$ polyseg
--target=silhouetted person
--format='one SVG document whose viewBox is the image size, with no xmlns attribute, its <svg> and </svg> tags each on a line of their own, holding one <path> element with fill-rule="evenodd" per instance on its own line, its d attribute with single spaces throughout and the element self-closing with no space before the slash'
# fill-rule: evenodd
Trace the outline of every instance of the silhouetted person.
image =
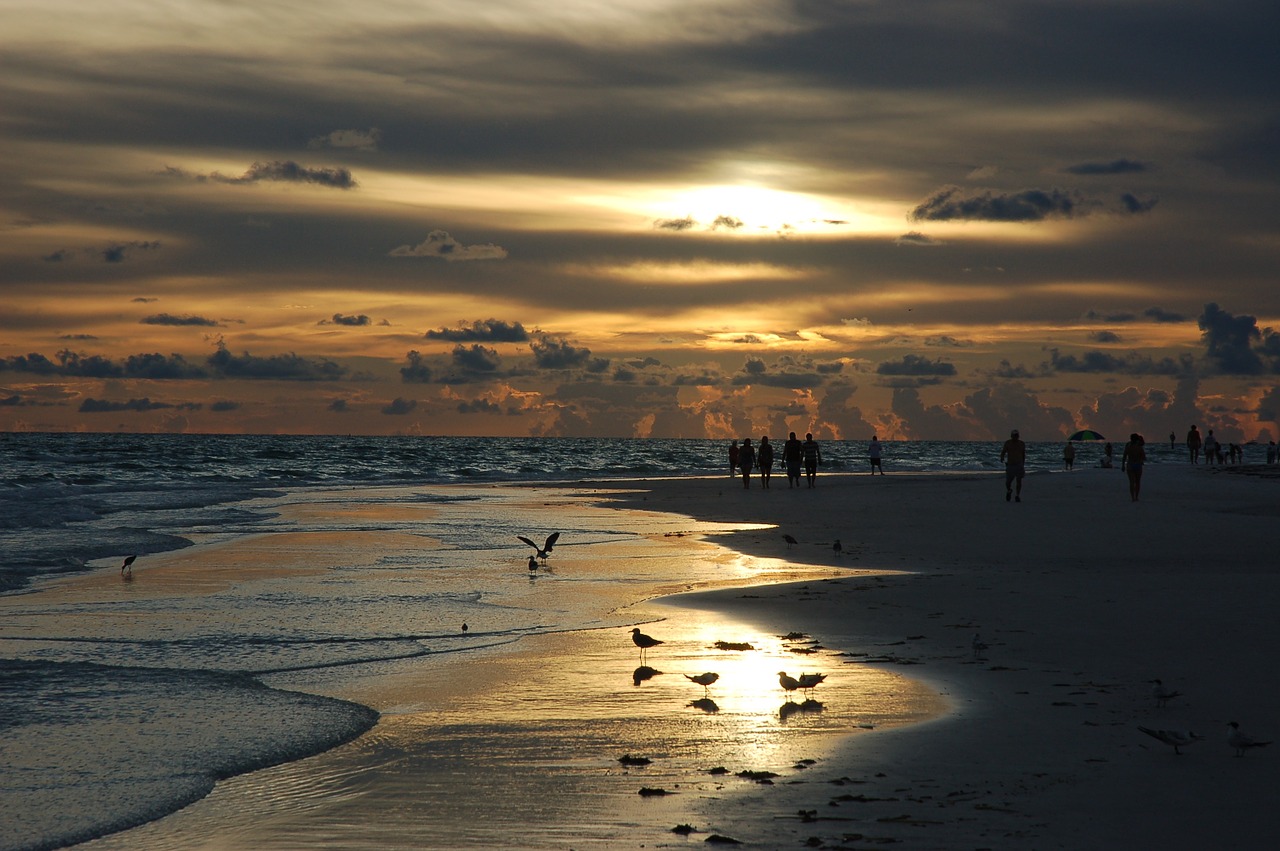
<svg viewBox="0 0 1280 851">
<path fill-rule="evenodd" d="M 1215 437 L 1212 429 L 1209 429 L 1203 441 L 1203 454 L 1206 464 L 1214 465 L 1220 461 L 1220 445 Z"/>
<path fill-rule="evenodd" d="M 1143 468 L 1146 460 L 1144 444 L 1144 440 L 1140 434 L 1135 433 L 1130 436 L 1130 442 L 1125 446 L 1122 457 L 1122 468 L 1128 476 L 1131 501 L 1135 502 L 1139 500 Z"/>
<path fill-rule="evenodd" d="M 802 445 L 802 450 L 807 481 L 810 488 L 815 487 L 815 482 L 817 466 L 821 463 L 821 454 L 819 445 L 813 438 L 812 433 L 806 433 L 806 439 Z"/>
<path fill-rule="evenodd" d="M 731 477 L 736 475 L 739 462 L 739 457 L 740 453 L 738 445 L 736 441 L 731 441 L 728 452 L 729 460 L 729 474 Z"/>
<path fill-rule="evenodd" d="M 784 443 L 783 458 L 789 482 L 789 487 L 798 487 L 800 483 L 801 467 L 803 453 L 802 444 L 797 438 L 796 434 L 793 430 L 789 435 L 789 439 Z"/>
<path fill-rule="evenodd" d="M 1197 427 L 1193 424 L 1188 433 L 1186 440 L 1186 444 L 1188 448 L 1190 457 L 1190 462 L 1194 464 L 1198 463 L 1199 458 L 1202 445 L 1202 439 Z"/>
<path fill-rule="evenodd" d="M 1005 464 L 1006 502 L 1015 499 L 1019 502 L 1023 478 L 1025 474 L 1026 449 L 1025 444 L 1020 438 L 1018 429 L 1013 429 L 1010 438 L 1004 443 L 1000 455 L 1000 460 Z M 1016 484 L 1016 496 L 1014 489 Z"/>
<path fill-rule="evenodd" d="M 884 475 L 882 464 L 882 448 L 877 435 L 873 435 L 868 447 L 868 453 L 871 475 L 875 475 L 876 471 L 879 470 L 881 475 Z"/>
<path fill-rule="evenodd" d="M 1176 433 L 1171 431 L 1169 436 L 1170 442 L 1170 448 L 1175 450 L 1176 446 Z"/>
<path fill-rule="evenodd" d="M 755 452 L 751 445 L 750 438 L 744 438 L 738 454 L 738 462 L 744 484 L 744 488 L 749 488 L 750 475 L 752 470 L 755 465 Z"/>
<path fill-rule="evenodd" d="M 770 480 L 774 458 L 772 445 L 769 441 L 768 435 L 763 435 L 756 456 L 756 464 L 761 476 L 762 483 L 762 487 L 766 488 L 770 488 Z"/>
<path fill-rule="evenodd" d="M 1073 441 L 1068 441 L 1063 450 L 1064 468 L 1072 471 L 1076 452 Z"/>
</svg>

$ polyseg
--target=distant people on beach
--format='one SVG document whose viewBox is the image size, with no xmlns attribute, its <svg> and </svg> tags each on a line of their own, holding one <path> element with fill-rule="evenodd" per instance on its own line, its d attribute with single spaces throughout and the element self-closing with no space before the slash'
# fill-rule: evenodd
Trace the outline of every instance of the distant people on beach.
<svg viewBox="0 0 1280 851">
<path fill-rule="evenodd" d="M 742 474 L 744 488 L 749 488 L 750 478 L 751 471 L 755 464 L 755 452 L 751 444 L 750 438 L 744 438 L 738 454 L 738 464 Z"/>
<path fill-rule="evenodd" d="M 798 487 L 800 483 L 801 467 L 803 455 L 802 443 L 798 439 L 793 430 L 784 445 L 783 458 L 788 478 L 789 487 Z"/>
<path fill-rule="evenodd" d="M 821 454 L 819 445 L 813 438 L 812 433 L 806 433 L 806 439 L 801 446 L 804 460 L 804 464 L 808 487 L 814 488 L 817 468 L 821 462 Z"/>
<path fill-rule="evenodd" d="M 1171 449 L 1176 449 L 1176 433 L 1172 431 L 1169 436 Z"/>
<path fill-rule="evenodd" d="M 1271 440 L 1266 449 L 1266 463 L 1269 464 L 1275 463 L 1277 458 L 1277 446 L 1274 440 Z"/>
<path fill-rule="evenodd" d="M 1209 429 L 1203 441 L 1203 454 L 1206 464 L 1212 465 L 1220 461 L 1220 445 L 1215 437 L 1212 429 Z"/>
<path fill-rule="evenodd" d="M 1006 502 L 1014 498 L 1019 503 L 1023 479 L 1025 474 L 1026 448 L 1025 443 L 1020 439 L 1019 430 L 1013 429 L 1009 439 L 1005 441 L 1000 454 L 1000 461 L 1005 464 Z M 1014 489 L 1016 484 L 1016 496 Z"/>
<path fill-rule="evenodd" d="M 1139 501 L 1143 468 L 1146 459 L 1144 444 L 1144 440 L 1140 434 L 1133 433 L 1123 451 L 1122 458 L 1122 469 L 1127 473 L 1131 498 L 1133 502 Z"/>
<path fill-rule="evenodd" d="M 732 477 L 736 475 L 739 462 L 739 448 L 736 440 L 730 442 L 729 451 L 729 475 Z"/>
<path fill-rule="evenodd" d="M 759 471 L 763 488 L 770 488 L 770 480 L 774 458 L 772 446 L 767 435 L 763 435 L 756 455 L 756 464 Z"/>
<path fill-rule="evenodd" d="M 1193 465 L 1198 463 L 1202 444 L 1201 436 L 1195 424 L 1190 427 L 1186 440 L 1186 445 L 1188 448 L 1190 457 L 1190 461 Z"/>
<path fill-rule="evenodd" d="M 1113 468 L 1113 449 L 1112 445 L 1109 441 L 1104 444 L 1104 457 L 1101 463 L 1102 468 Z"/>
<path fill-rule="evenodd" d="M 1064 469 L 1072 471 L 1076 452 L 1073 441 L 1068 441 L 1064 447 L 1063 451 Z"/>
<path fill-rule="evenodd" d="M 880 474 L 884 476 L 884 471 L 882 465 L 882 448 L 877 435 L 873 435 L 868 447 L 868 455 L 871 475 L 875 475 L 876 471 L 879 470 Z"/>
</svg>

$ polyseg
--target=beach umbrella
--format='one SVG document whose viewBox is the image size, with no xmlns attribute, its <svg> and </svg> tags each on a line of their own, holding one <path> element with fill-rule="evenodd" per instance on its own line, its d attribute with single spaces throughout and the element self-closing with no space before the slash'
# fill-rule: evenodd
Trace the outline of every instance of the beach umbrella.
<svg viewBox="0 0 1280 851">
<path fill-rule="evenodd" d="M 1090 429 L 1085 429 L 1076 432 L 1067 439 L 1070 441 L 1097 441 L 1107 439 L 1097 431 Z"/>
</svg>

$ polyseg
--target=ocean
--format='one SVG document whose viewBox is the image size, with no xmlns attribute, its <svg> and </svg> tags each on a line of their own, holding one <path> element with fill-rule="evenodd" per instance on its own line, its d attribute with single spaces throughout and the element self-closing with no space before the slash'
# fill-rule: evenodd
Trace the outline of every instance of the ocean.
<svg viewBox="0 0 1280 851">
<path fill-rule="evenodd" d="M 467 653 L 494 653 L 529 636 L 622 625 L 615 602 L 630 593 L 649 594 L 650 579 L 610 573 L 607 557 L 587 570 L 553 574 L 561 554 L 608 553 L 611 546 L 648 535 L 690 533 L 688 518 L 637 525 L 613 512 L 539 503 L 512 483 L 587 482 L 605 490 L 610 479 L 728 475 L 727 441 L 524 438 L 226 436 L 14 433 L 0 435 L 0 603 L 0 849 L 55 849 L 153 821 L 207 795 L 218 780 L 318 753 L 354 738 L 374 725 L 379 714 L 359 703 L 327 696 L 334 681 L 392 676 L 400 667 Z M 999 443 L 886 442 L 884 467 L 891 473 L 997 471 Z M 865 442 L 825 442 L 822 473 L 865 471 Z M 541 541 L 552 530 L 562 538 L 539 574 L 556 584 L 524 578 L 531 549 L 517 535 Z M 1061 443 L 1029 444 L 1029 470 L 1061 470 Z M 180 550 L 199 544 L 209 569 L 196 577 L 181 571 Z M 94 581 L 86 590 L 42 594 L 69 577 Z M 1102 449 L 1085 443 L 1076 466 L 1096 466 Z M 1152 462 L 1183 458 L 1166 446 L 1149 448 Z M 238 562 L 218 562 L 219 547 L 232 543 Z M 128 555 L 138 555 L 131 582 L 119 569 Z"/>
</svg>

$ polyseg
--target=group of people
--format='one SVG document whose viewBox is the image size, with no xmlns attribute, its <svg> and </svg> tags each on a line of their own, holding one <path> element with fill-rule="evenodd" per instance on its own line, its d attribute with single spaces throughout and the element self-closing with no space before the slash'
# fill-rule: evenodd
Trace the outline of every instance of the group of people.
<svg viewBox="0 0 1280 851">
<path fill-rule="evenodd" d="M 744 488 L 750 488 L 751 472 L 758 469 L 764 489 L 770 487 L 774 458 L 774 449 L 767 436 L 762 436 L 758 448 L 753 447 L 750 438 L 744 438 L 740 445 L 735 441 L 730 443 L 729 452 L 730 475 L 741 474 Z M 816 472 L 821 460 L 820 446 L 813 438 L 812 433 L 807 433 L 804 441 L 799 440 L 795 432 L 791 432 L 783 447 L 782 458 L 790 488 L 800 487 L 802 464 L 809 488 L 815 487 Z"/>
<path fill-rule="evenodd" d="M 1022 483 L 1025 476 L 1026 454 L 1026 444 L 1021 440 L 1018 429 L 1014 429 L 1003 445 L 1000 455 L 1000 461 L 1005 464 L 1006 501 L 1021 502 Z M 1124 448 L 1121 461 L 1121 467 L 1128 477 L 1131 501 L 1139 501 L 1143 468 L 1146 462 L 1145 441 L 1141 434 L 1133 433 Z M 1075 450 L 1074 443 L 1068 440 L 1063 453 L 1065 470 L 1073 469 Z M 1111 467 L 1112 446 L 1108 441 L 1105 447 L 1105 458 L 1101 466 Z"/>
</svg>

